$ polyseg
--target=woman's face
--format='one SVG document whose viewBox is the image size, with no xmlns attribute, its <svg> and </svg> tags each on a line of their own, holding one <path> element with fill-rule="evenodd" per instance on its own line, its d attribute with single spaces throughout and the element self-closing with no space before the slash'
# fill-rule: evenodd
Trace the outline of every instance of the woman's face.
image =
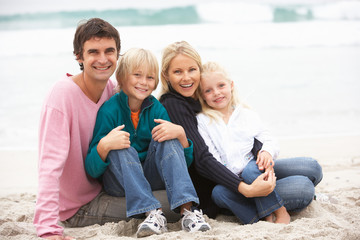
<svg viewBox="0 0 360 240">
<path fill-rule="evenodd" d="M 200 70 L 198 65 L 196 61 L 189 57 L 181 54 L 174 57 L 170 63 L 168 71 L 168 81 L 171 85 L 174 90 L 180 94 L 185 97 L 193 97 L 195 92 L 199 85 L 200 81 Z"/>
</svg>

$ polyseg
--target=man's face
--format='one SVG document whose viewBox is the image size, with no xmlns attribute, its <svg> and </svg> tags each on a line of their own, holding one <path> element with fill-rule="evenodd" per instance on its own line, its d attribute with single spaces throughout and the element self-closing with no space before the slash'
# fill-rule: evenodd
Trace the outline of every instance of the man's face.
<svg viewBox="0 0 360 240">
<path fill-rule="evenodd" d="M 116 68 L 118 55 L 115 40 L 110 38 L 100 38 L 94 37 L 84 43 L 83 52 L 83 58 L 77 61 L 84 64 L 84 72 L 85 78 L 89 78 L 89 80 L 98 81 L 107 81 L 114 72 Z"/>
</svg>

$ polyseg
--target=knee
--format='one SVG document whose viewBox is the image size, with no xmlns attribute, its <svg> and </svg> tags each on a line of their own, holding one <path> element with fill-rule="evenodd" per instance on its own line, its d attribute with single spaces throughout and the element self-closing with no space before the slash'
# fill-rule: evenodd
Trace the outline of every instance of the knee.
<svg viewBox="0 0 360 240">
<path fill-rule="evenodd" d="M 252 166 L 251 164 L 253 163 L 249 163 L 242 172 L 241 175 L 245 183 L 250 184 L 260 175 L 261 175 L 261 171 L 258 168 L 257 164 L 255 162 Z"/>
<path fill-rule="evenodd" d="M 225 187 L 221 185 L 216 185 L 213 189 L 211 195 L 212 200 L 220 207 L 224 206 L 228 201 L 229 197 L 229 190 Z"/>
<path fill-rule="evenodd" d="M 167 140 L 162 142 L 155 142 L 159 145 L 161 145 L 166 148 L 170 148 L 183 149 L 183 148 L 178 139 L 169 139 L 171 140 Z"/>
<path fill-rule="evenodd" d="M 112 171 L 117 171 L 117 169 L 127 168 L 129 166 L 137 166 L 141 167 L 141 163 L 136 150 L 132 147 L 129 148 L 110 151 L 107 157 L 107 161 L 109 164 L 107 168 L 108 169 Z"/>
<path fill-rule="evenodd" d="M 167 140 L 163 142 L 155 142 L 154 140 L 153 149 L 152 149 L 154 152 L 148 152 L 148 154 L 153 155 L 155 151 L 156 161 L 159 161 L 170 160 L 174 161 L 174 159 L 185 159 L 184 152 L 184 150 L 178 139 L 170 139 L 172 140 Z"/>
<path fill-rule="evenodd" d="M 303 209 L 309 205 L 314 198 L 315 190 L 313 182 L 307 177 L 303 176 L 291 176 L 291 186 L 285 186 L 279 188 L 281 189 L 276 189 L 277 191 L 283 199 L 285 203 L 286 208 L 291 211 L 299 211 Z"/>
<path fill-rule="evenodd" d="M 321 180 L 322 180 L 323 176 L 322 168 L 320 164 L 319 164 L 317 160 L 313 159 L 312 160 L 312 166 L 314 170 L 314 178 L 313 183 L 315 187 Z"/>
<path fill-rule="evenodd" d="M 152 139 L 149 146 L 148 151 L 150 153 L 154 151 L 156 152 L 159 151 L 167 151 L 171 150 L 171 152 L 177 151 L 178 150 L 183 152 L 183 148 L 178 139 L 172 139 L 161 142 L 155 141 Z"/>
<path fill-rule="evenodd" d="M 300 211 L 307 207 L 312 201 L 314 199 L 315 191 L 314 185 L 312 181 L 311 182 L 308 178 L 304 178 L 300 183 L 298 187 L 299 194 L 298 199 L 299 203 L 297 207 L 293 210 L 296 211 Z"/>
<path fill-rule="evenodd" d="M 321 166 L 316 159 L 312 158 L 306 158 L 307 164 L 309 169 L 310 175 L 308 176 L 309 178 L 312 182 L 315 187 L 322 179 L 323 177 L 322 167 Z"/>
<path fill-rule="evenodd" d="M 221 206 L 224 201 L 225 197 L 226 199 L 226 195 L 227 189 L 223 186 L 221 185 L 217 185 L 213 188 L 212 192 L 212 196 L 211 194 L 212 199 L 217 205 Z"/>
<path fill-rule="evenodd" d="M 308 179 L 309 178 L 304 178 L 301 182 L 299 186 L 299 190 L 301 190 L 301 195 L 303 199 L 303 201 L 305 205 L 304 207 L 310 204 L 310 203 L 313 199 L 315 194 L 315 190 L 313 182 Z"/>
</svg>

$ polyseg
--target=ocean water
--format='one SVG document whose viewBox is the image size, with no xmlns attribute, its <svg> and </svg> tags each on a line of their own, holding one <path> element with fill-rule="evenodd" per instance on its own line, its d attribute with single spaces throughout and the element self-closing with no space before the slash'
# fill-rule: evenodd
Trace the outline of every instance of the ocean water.
<svg viewBox="0 0 360 240">
<path fill-rule="evenodd" d="M 107 1 L 98 6 L 98 2 L 64 0 L 59 3 L 37 0 L 31 1 L 19 0 L 9 1 L 0 0 L 0 68 L 1 72 L 0 117 L 0 149 L 36 149 L 39 117 L 41 106 L 45 95 L 52 85 L 66 73 L 76 74 L 80 71 L 72 53 L 72 42 L 77 23 L 83 19 L 94 17 L 101 17 L 113 24 L 120 31 L 123 52 L 132 47 L 142 47 L 152 50 L 160 61 L 162 48 L 175 41 L 186 40 L 198 50 L 204 61 L 218 61 L 226 68 L 235 82 L 242 99 L 257 111 L 275 136 L 279 138 L 294 138 L 314 136 L 360 135 L 360 2 L 327 0 L 310 1 L 270 1 L 204 1 L 163 1 Z"/>
</svg>

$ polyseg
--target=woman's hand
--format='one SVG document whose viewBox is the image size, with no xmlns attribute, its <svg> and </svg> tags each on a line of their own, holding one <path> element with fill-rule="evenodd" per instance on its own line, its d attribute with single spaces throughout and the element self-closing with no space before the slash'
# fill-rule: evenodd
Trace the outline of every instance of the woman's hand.
<svg viewBox="0 0 360 240">
<path fill-rule="evenodd" d="M 258 154 L 257 158 L 256 163 L 258 166 L 259 170 L 266 170 L 267 172 L 273 169 L 274 163 L 273 159 L 270 153 L 266 151 L 260 151 Z"/>
<path fill-rule="evenodd" d="M 116 150 L 120 149 L 129 148 L 130 146 L 130 134 L 127 132 L 122 130 L 125 126 L 126 125 L 122 125 L 117 127 L 112 130 L 104 137 L 100 140 L 97 146 L 97 150 L 102 160 L 105 161 L 109 152 L 112 150 Z"/>
<path fill-rule="evenodd" d="M 182 126 L 178 125 L 162 119 L 154 119 L 155 123 L 159 123 L 159 125 L 155 126 L 152 131 L 152 136 L 155 141 L 162 142 L 168 140 L 174 139 L 178 139 L 184 148 L 189 147 L 185 132 Z"/>
<path fill-rule="evenodd" d="M 238 191 L 246 197 L 248 198 L 253 197 L 263 197 L 269 195 L 274 189 L 276 185 L 276 179 L 275 174 L 271 169 L 271 171 L 263 173 L 256 178 L 253 183 L 249 185 L 242 181 L 239 185 L 238 187 Z"/>
</svg>

